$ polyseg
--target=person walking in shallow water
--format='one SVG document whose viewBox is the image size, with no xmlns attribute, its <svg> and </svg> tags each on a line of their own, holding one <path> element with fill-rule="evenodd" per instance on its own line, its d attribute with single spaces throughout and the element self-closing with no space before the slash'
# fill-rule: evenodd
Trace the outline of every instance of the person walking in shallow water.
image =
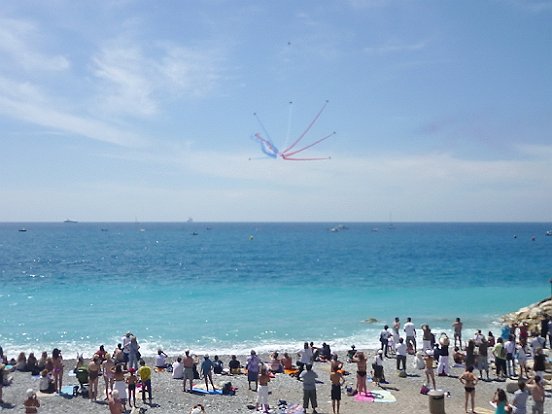
<svg viewBox="0 0 552 414">
<path fill-rule="evenodd" d="M 459 349 L 462 350 L 462 330 L 463 324 L 458 316 L 455 321 L 452 325 L 454 332 L 454 346 L 459 346 Z"/>
</svg>

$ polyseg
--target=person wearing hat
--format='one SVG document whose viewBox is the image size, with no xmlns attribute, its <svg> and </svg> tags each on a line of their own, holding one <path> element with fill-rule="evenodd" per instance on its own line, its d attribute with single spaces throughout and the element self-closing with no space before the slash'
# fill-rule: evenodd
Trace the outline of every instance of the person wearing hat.
<svg viewBox="0 0 552 414">
<path fill-rule="evenodd" d="M 213 382 L 212 375 L 213 368 L 213 364 L 209 357 L 209 354 L 205 354 L 204 359 L 201 365 L 200 372 L 203 377 L 205 380 L 206 389 L 208 392 L 209 388 L 208 382 L 210 382 L 212 386 L 213 390 L 215 390 L 216 389 Z"/>
<path fill-rule="evenodd" d="M 40 407 L 40 403 L 38 399 L 36 394 L 33 389 L 27 389 L 26 393 L 26 397 L 27 397 L 23 404 L 24 404 L 25 410 L 25 414 L 34 414 L 38 413 L 38 407 Z"/>
</svg>

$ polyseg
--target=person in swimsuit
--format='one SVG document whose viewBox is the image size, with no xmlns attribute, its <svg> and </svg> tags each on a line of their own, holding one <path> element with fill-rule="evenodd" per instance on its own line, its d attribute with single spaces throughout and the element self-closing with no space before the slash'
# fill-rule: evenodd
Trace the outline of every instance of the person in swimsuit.
<svg viewBox="0 0 552 414">
<path fill-rule="evenodd" d="M 106 400 L 110 393 L 113 389 L 114 379 L 114 369 L 115 365 L 114 361 L 109 353 L 104 353 L 104 359 L 102 363 L 102 371 L 105 383 L 105 390 Z M 100 360 L 102 358 L 99 354 Z"/>
<path fill-rule="evenodd" d="M 53 367 L 52 371 L 54 380 L 54 385 L 57 393 L 61 392 L 63 375 L 63 359 L 61 355 L 61 350 L 55 348 L 52 353 L 52 359 Z"/>
<path fill-rule="evenodd" d="M 477 377 L 473 373 L 473 366 L 469 366 L 459 379 L 464 386 L 465 390 L 465 410 L 468 414 L 468 400 L 471 400 L 471 406 L 472 412 L 474 412 L 475 402 L 475 386 L 478 381 Z"/>
<path fill-rule="evenodd" d="M 331 394 L 332 406 L 333 414 L 339 414 L 340 408 L 341 392 L 341 388 L 344 382 L 343 374 L 337 370 L 332 370 L 330 375 L 331 387 Z"/>
<path fill-rule="evenodd" d="M 258 412 L 260 407 L 265 412 L 263 413 L 268 413 L 270 409 L 268 401 L 269 392 L 268 389 L 268 384 L 270 381 L 270 377 L 268 371 L 265 366 L 262 366 L 259 374 L 258 381 L 258 388 L 256 405 L 256 409 Z"/>
<path fill-rule="evenodd" d="M 363 352 L 358 352 L 353 356 L 352 361 L 357 364 L 357 380 L 356 389 L 358 394 L 362 393 L 366 394 L 367 392 L 366 386 L 367 368 L 367 361 L 365 356 Z"/>
<path fill-rule="evenodd" d="M 101 367 L 100 363 L 100 359 L 98 355 L 94 355 L 93 360 L 89 363 L 88 367 L 89 379 L 89 397 L 91 401 L 95 401 L 98 396 L 98 379 Z"/>
<path fill-rule="evenodd" d="M 331 359 L 331 367 L 330 371 L 338 371 L 342 370 L 343 366 L 343 362 L 341 361 L 339 361 L 337 353 L 333 353 Z"/>
<path fill-rule="evenodd" d="M 128 369 L 129 375 L 126 380 L 126 381 L 128 385 L 128 394 L 129 406 L 133 406 L 136 407 L 136 383 L 138 382 L 138 378 L 135 374 L 136 370 L 133 368 Z"/>
<path fill-rule="evenodd" d="M 426 350 L 423 357 L 425 363 L 425 367 L 426 381 L 429 385 L 431 379 L 431 381 L 434 390 L 436 389 L 436 385 L 434 373 L 434 362 L 433 351 L 429 350 Z"/>
</svg>

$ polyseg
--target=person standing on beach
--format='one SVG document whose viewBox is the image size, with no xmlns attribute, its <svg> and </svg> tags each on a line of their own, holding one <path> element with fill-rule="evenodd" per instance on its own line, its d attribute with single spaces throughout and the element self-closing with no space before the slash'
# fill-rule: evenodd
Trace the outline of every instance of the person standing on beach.
<svg viewBox="0 0 552 414">
<path fill-rule="evenodd" d="M 452 325 L 454 332 L 454 346 L 458 346 L 459 346 L 460 350 L 462 350 L 462 345 L 463 347 L 462 340 L 462 330 L 463 324 L 458 316 L 455 321 Z M 457 341 L 458 341 L 458 345 L 457 345 Z"/>
<path fill-rule="evenodd" d="M 128 394 L 129 406 L 132 407 L 132 406 L 136 407 L 136 385 L 138 381 L 138 379 L 136 375 L 135 374 L 135 370 L 134 368 L 130 368 L 128 372 L 129 372 L 129 376 L 127 377 L 126 381 L 128 385 Z"/>
<path fill-rule="evenodd" d="M 376 385 L 379 386 L 381 382 L 382 383 L 385 382 L 384 370 L 383 361 L 383 352 L 382 350 L 378 350 L 376 355 L 374 358 L 374 362 L 372 363 L 373 373 L 373 378 Z"/>
<path fill-rule="evenodd" d="M 403 338 L 399 338 L 398 342 L 395 346 L 396 356 L 396 362 L 397 370 L 401 372 L 401 364 L 402 366 L 402 370 L 405 374 L 406 372 L 407 347 L 405 343 Z"/>
<path fill-rule="evenodd" d="M 527 401 L 529 394 L 526 388 L 525 381 L 519 379 L 518 384 L 518 390 L 514 392 L 514 397 L 512 401 L 512 406 L 515 407 L 514 413 L 518 414 L 527 414 Z"/>
<path fill-rule="evenodd" d="M 434 361 L 433 352 L 432 350 L 428 350 L 424 352 L 425 371 L 426 377 L 426 381 L 429 387 L 431 381 L 434 390 L 436 389 L 436 385 L 434 373 Z"/>
<path fill-rule="evenodd" d="M 128 362 L 129 368 L 133 368 L 138 369 L 139 349 L 140 347 L 137 341 L 137 340 L 136 336 L 132 335 L 130 339 L 129 350 L 129 360 Z"/>
<path fill-rule="evenodd" d="M 263 366 L 260 371 L 258 379 L 258 389 L 256 405 L 256 409 L 258 412 L 260 407 L 264 412 L 264 413 L 268 413 L 270 409 L 268 401 L 269 392 L 268 389 L 268 384 L 270 381 L 270 376 L 265 366 Z"/>
<path fill-rule="evenodd" d="M 313 360 L 313 354 L 312 350 L 307 342 L 305 342 L 304 345 L 303 350 L 299 351 L 297 355 L 299 356 L 299 360 L 297 362 L 298 368 L 299 366 L 299 371 L 298 375 L 300 375 L 304 369 L 306 364 L 312 364 Z"/>
<path fill-rule="evenodd" d="M 4 404 L 3 397 L 3 387 L 5 372 L 4 370 L 5 366 L 1 360 L 0 361 L 0 404 Z"/>
<path fill-rule="evenodd" d="M 421 327 L 422 331 L 423 349 L 424 352 L 428 350 L 432 350 L 433 349 L 431 328 L 426 324 L 425 324 Z"/>
<path fill-rule="evenodd" d="M 499 337 L 494 347 L 492 352 L 495 358 L 496 373 L 497 377 L 506 377 L 506 351 L 503 344 L 503 338 Z"/>
<path fill-rule="evenodd" d="M 509 339 L 504 344 L 504 348 L 506 352 L 506 356 L 507 374 L 510 378 L 516 375 L 515 362 L 515 353 L 516 343 L 514 335 L 510 335 Z"/>
<path fill-rule="evenodd" d="M 330 375 L 331 387 L 331 394 L 332 406 L 333 414 L 339 414 L 340 410 L 341 388 L 344 382 L 343 374 L 337 370 L 332 370 Z"/>
<path fill-rule="evenodd" d="M 189 379 L 190 386 L 188 391 L 192 393 L 194 374 L 193 370 L 194 364 L 194 358 L 190 354 L 190 350 L 185 350 L 185 356 L 182 361 L 182 363 L 184 368 L 184 372 L 183 391 L 186 391 L 186 383 Z"/>
<path fill-rule="evenodd" d="M 303 381 L 303 404 L 304 412 L 306 413 L 309 406 L 309 401 L 313 409 L 312 414 L 317 414 L 316 407 L 317 409 L 316 377 L 318 379 L 318 375 L 312 369 L 312 364 L 305 364 L 305 370 L 300 374 L 299 379 Z"/>
<path fill-rule="evenodd" d="M 211 360 L 210 359 L 208 354 L 204 354 L 204 359 L 202 363 L 200 368 L 201 374 L 203 377 L 205 381 L 206 389 L 208 392 L 209 381 L 211 384 L 214 391 L 216 389 L 213 382 L 212 376 L 213 368 L 213 364 Z"/>
<path fill-rule="evenodd" d="M 381 350 L 383 350 L 384 354 L 384 355 L 387 359 L 388 355 L 388 345 L 391 334 L 388 330 L 388 325 L 385 325 L 383 329 L 380 333 L 380 338 L 379 338 L 381 345 Z"/>
<path fill-rule="evenodd" d="M 367 361 L 365 356 L 363 352 L 358 352 L 353 358 L 353 362 L 357 363 L 357 381 L 356 390 L 358 394 L 364 393 L 365 395 L 367 392 L 366 386 L 367 368 Z"/>
<path fill-rule="evenodd" d="M 546 366 L 546 356 L 543 352 L 543 348 L 537 348 L 535 352 L 536 352 L 533 359 L 533 370 L 535 371 L 535 375 L 541 377 L 539 378 L 544 378 L 544 373 Z"/>
<path fill-rule="evenodd" d="M 395 345 L 398 344 L 400 336 L 400 332 L 399 331 L 401 326 L 399 317 L 395 317 L 394 320 L 392 327 L 392 329 L 393 341 Z"/>
<path fill-rule="evenodd" d="M 130 331 L 126 333 L 126 334 L 122 339 L 122 351 L 123 349 L 125 367 L 126 369 L 126 365 L 129 361 L 130 347 L 130 343 L 132 335 Z"/>
<path fill-rule="evenodd" d="M 255 391 L 257 391 L 258 387 L 259 366 L 261 362 L 254 350 L 251 350 L 250 355 L 247 359 L 246 367 L 247 371 L 248 381 L 249 390 L 252 390 L 251 385 L 253 381 L 255 384 Z M 306 342 L 307 346 L 308 348 L 308 344 Z"/>
<path fill-rule="evenodd" d="M 466 370 L 459 378 L 460 382 L 464 385 L 465 391 L 465 412 L 468 413 L 468 400 L 472 401 L 471 402 L 471 412 L 474 413 L 475 411 L 475 387 L 478 381 L 477 377 L 473 373 L 473 366 L 469 366 Z"/>
<path fill-rule="evenodd" d="M 404 326 L 404 330 L 406 338 L 407 349 L 411 347 L 412 347 L 413 351 L 414 355 L 415 354 L 417 350 L 416 337 L 416 332 L 415 327 L 412 321 L 411 317 L 407 317 L 407 321 Z"/>
<path fill-rule="evenodd" d="M 152 402 L 152 392 L 151 377 L 152 371 L 150 367 L 146 365 L 144 360 L 142 358 L 139 363 L 140 367 L 138 370 L 138 376 L 140 377 L 142 384 L 142 397 L 143 403 L 146 403 L 146 392 L 148 393 L 148 397 L 150 405 Z"/>
<path fill-rule="evenodd" d="M 532 414 L 544 414 L 545 389 L 544 388 L 541 377 L 535 375 L 534 379 L 530 379 L 527 383 L 528 388 L 530 389 L 533 402 L 532 409 Z"/>
<path fill-rule="evenodd" d="M 483 380 L 483 372 L 485 372 L 488 380 L 489 380 L 489 373 L 488 350 L 488 343 L 484 337 L 479 346 L 479 350 L 477 358 L 477 366 L 480 372 L 479 380 Z"/>
<path fill-rule="evenodd" d="M 94 355 L 93 360 L 88 364 L 89 386 L 89 397 L 91 401 L 95 401 L 98 396 L 98 384 L 101 365 L 100 364 L 100 359 L 98 355 Z"/>
<path fill-rule="evenodd" d="M 52 353 L 53 370 L 52 370 L 54 382 L 56 393 L 60 393 L 61 392 L 63 376 L 63 359 L 61 354 L 61 350 L 55 348 Z"/>
</svg>

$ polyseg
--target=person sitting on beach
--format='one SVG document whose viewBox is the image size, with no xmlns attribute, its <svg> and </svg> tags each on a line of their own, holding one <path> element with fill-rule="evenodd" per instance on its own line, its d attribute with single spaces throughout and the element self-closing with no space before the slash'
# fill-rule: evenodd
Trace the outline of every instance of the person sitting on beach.
<svg viewBox="0 0 552 414">
<path fill-rule="evenodd" d="M 39 391 L 46 394 L 51 394 L 55 392 L 55 387 L 54 382 L 49 373 L 45 368 L 44 370 L 42 370 L 40 374 L 39 387 Z"/>
<path fill-rule="evenodd" d="M 172 364 L 172 379 L 176 379 L 181 380 L 184 378 L 184 366 L 182 363 L 182 358 L 179 356 L 176 361 Z"/>
<path fill-rule="evenodd" d="M 20 352 L 17 359 L 15 366 L 15 370 L 21 372 L 26 372 L 27 370 L 27 360 L 26 356 L 24 352 Z"/>
<path fill-rule="evenodd" d="M 236 355 L 232 355 L 230 360 L 228 364 L 230 374 L 234 375 L 241 374 L 241 363 L 237 359 Z"/>
<path fill-rule="evenodd" d="M 219 359 L 218 355 L 215 355 L 214 358 L 213 362 L 212 360 L 213 368 L 213 373 L 216 374 L 222 374 L 224 365 L 222 361 Z"/>
<path fill-rule="evenodd" d="M 329 361 L 331 358 L 331 354 L 332 356 L 330 345 L 326 344 L 328 343 L 323 342 L 322 347 L 319 358 L 320 358 L 321 361 Z"/>
<path fill-rule="evenodd" d="M 318 347 L 314 346 L 314 342 L 310 342 L 309 345 L 310 350 L 311 348 L 312 356 L 312 361 L 319 361 L 320 351 L 320 350 Z"/>
<path fill-rule="evenodd" d="M 283 371 L 283 366 L 280 360 L 278 352 L 273 352 L 270 358 L 270 372 L 275 373 L 282 373 Z"/>
<path fill-rule="evenodd" d="M 213 365 L 212 361 L 209 359 L 209 355 L 205 353 L 204 358 L 204 359 L 201 365 L 200 373 L 203 378 L 204 378 L 207 392 L 209 390 L 209 386 L 208 383 L 210 382 L 212 386 L 213 390 L 215 390 L 216 389 L 214 385 L 212 377 Z"/>
<path fill-rule="evenodd" d="M 46 364 L 48 357 L 48 355 L 46 351 L 43 351 L 39 360 L 38 361 L 37 366 L 38 364 L 38 368 L 41 372 L 46 366 Z"/>
<path fill-rule="evenodd" d="M 34 376 L 39 374 L 41 370 L 39 370 L 38 365 L 38 361 L 33 352 L 32 351 L 27 359 L 27 371 L 31 372 L 31 376 L 32 374 Z"/>
<path fill-rule="evenodd" d="M 424 353 L 425 371 L 426 377 L 426 381 L 429 387 L 430 382 L 430 380 L 434 390 L 436 389 L 436 385 L 434 373 L 434 364 L 433 351 L 431 350 L 426 350 Z"/>
<path fill-rule="evenodd" d="M 61 350 L 54 348 L 52 354 L 52 358 L 53 368 L 52 370 L 55 387 L 57 393 L 61 392 L 62 387 L 63 375 L 63 359 L 61 354 Z"/>
<path fill-rule="evenodd" d="M 463 374 L 459 377 L 459 381 L 464 385 L 465 391 L 465 412 L 468 413 L 468 401 L 471 400 L 471 406 L 472 412 L 475 412 L 475 386 L 478 381 L 476 377 L 473 373 L 473 366 L 469 366 Z"/>
<path fill-rule="evenodd" d="M 168 358 L 167 354 L 160 349 L 158 349 L 157 354 L 155 358 L 155 366 L 158 370 L 162 370 L 166 369 L 168 364 L 167 365 L 166 359 Z"/>
<path fill-rule="evenodd" d="M 122 414 L 126 411 L 125 410 L 124 406 L 119 397 L 119 391 L 117 390 L 113 390 L 108 400 L 108 405 L 110 412 L 110 414 Z"/>
<path fill-rule="evenodd" d="M 148 394 L 148 398 L 150 405 L 152 401 L 152 390 L 151 379 L 152 371 L 150 367 L 146 365 L 145 360 L 141 358 L 139 363 L 140 367 L 138 370 L 138 376 L 140 377 L 142 384 L 142 399 L 145 404 L 146 400 L 146 391 Z"/>
<path fill-rule="evenodd" d="M 252 390 L 251 383 L 254 382 L 255 384 L 255 391 L 257 391 L 258 386 L 258 382 L 259 366 L 261 362 L 254 350 L 251 350 L 250 357 L 248 357 L 246 365 L 248 381 L 249 390 Z"/>
<path fill-rule="evenodd" d="M 454 346 L 453 359 L 455 364 L 460 365 L 464 363 L 465 358 L 465 354 L 456 346 L 455 348 Z"/>
<path fill-rule="evenodd" d="M 382 350 L 378 350 L 376 355 L 374 358 L 374 362 L 372 363 L 373 373 L 373 378 L 376 385 L 379 386 L 380 384 L 385 382 L 384 370 L 383 361 L 383 352 Z"/>
<path fill-rule="evenodd" d="M 353 359 L 353 363 L 354 361 L 357 365 L 356 390 L 358 394 L 364 393 L 365 395 L 367 392 L 366 386 L 367 372 L 367 361 L 365 356 L 363 352 L 357 352 Z"/>
<path fill-rule="evenodd" d="M 26 393 L 26 397 L 27 397 L 23 404 L 25 408 L 25 414 L 34 414 L 38 413 L 38 408 L 40 407 L 40 403 L 35 392 L 31 389 L 27 389 Z"/>
<path fill-rule="evenodd" d="M 355 345 L 351 345 L 351 349 L 347 351 L 347 362 L 352 362 L 352 359 L 356 353 Z"/>
<path fill-rule="evenodd" d="M 127 386 L 128 392 L 128 396 L 129 406 L 132 407 L 132 406 L 136 407 L 136 385 L 138 381 L 138 377 L 135 375 L 135 371 L 136 372 L 134 368 L 130 368 L 128 371 L 129 375 L 126 379 Z"/>
<path fill-rule="evenodd" d="M 291 371 L 296 369 L 297 368 L 293 365 L 293 361 L 290 355 L 286 352 L 281 359 L 281 362 L 283 366 L 284 371 Z"/>
</svg>

